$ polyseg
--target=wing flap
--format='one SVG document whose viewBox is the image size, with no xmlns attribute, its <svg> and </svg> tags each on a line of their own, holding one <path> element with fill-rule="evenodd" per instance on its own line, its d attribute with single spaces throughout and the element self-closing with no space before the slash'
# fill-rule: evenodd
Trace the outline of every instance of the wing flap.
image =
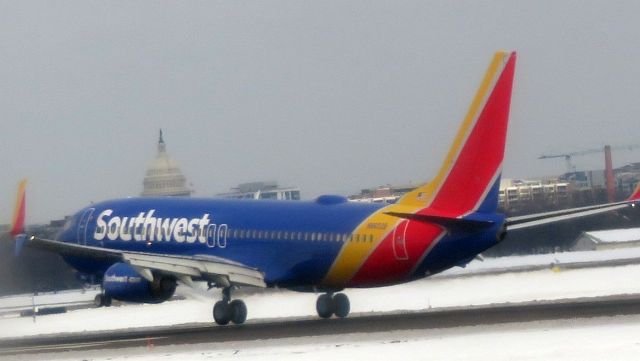
<svg viewBox="0 0 640 361">
<path fill-rule="evenodd" d="M 223 262 L 218 260 L 191 258 L 189 257 L 125 252 L 123 256 L 124 261 L 136 267 L 146 268 L 176 275 L 187 276 L 206 279 L 208 280 L 219 281 L 218 277 L 222 276 L 226 278 L 230 284 L 244 286 L 266 287 L 263 274 L 256 270 L 245 266 L 232 263 Z"/>
</svg>

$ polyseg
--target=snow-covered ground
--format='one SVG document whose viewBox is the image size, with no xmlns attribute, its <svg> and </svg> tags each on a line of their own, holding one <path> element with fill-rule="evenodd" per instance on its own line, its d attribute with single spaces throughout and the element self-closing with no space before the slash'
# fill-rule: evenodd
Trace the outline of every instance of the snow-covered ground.
<svg viewBox="0 0 640 361">
<path fill-rule="evenodd" d="M 640 264 L 626 266 L 589 268 L 565 270 L 548 269 L 529 272 L 507 273 L 455 278 L 432 278 L 396 286 L 372 289 L 350 289 L 346 291 L 350 298 L 353 312 L 386 312 L 400 310 L 419 310 L 441 307 L 450 307 L 539 300 L 549 300 L 640 293 Z M 35 318 L 10 318 L 0 319 L 0 338 L 11 338 L 35 335 L 48 335 L 52 334 L 200 323 L 211 324 L 213 300 L 219 298 L 217 293 L 185 287 L 179 287 L 179 292 L 187 297 L 183 299 L 155 305 L 130 304 L 118 307 L 74 310 L 63 314 L 39 316 Z M 315 305 L 316 295 L 286 291 L 250 294 L 243 297 L 249 310 L 248 322 L 263 319 L 286 317 L 304 317 L 315 316 Z"/>
<path fill-rule="evenodd" d="M 603 360 L 636 360 L 640 354 L 640 315 L 561 320 L 420 330 L 305 337 L 265 341 L 259 340 L 183 346 L 139 347 L 118 350 L 84 351 L 64 350 L 58 353 L 9 357 L 2 359 L 101 360 L 220 360 L 237 359 L 286 360 L 296 359 L 315 360 L 360 358 L 370 360 L 406 359 L 415 360 Z M 473 261 L 466 269 L 449 271 L 444 275 L 397 286 L 373 289 L 350 289 L 346 291 L 350 298 L 353 313 L 380 312 L 480 305 L 630 294 L 640 294 L 640 264 L 610 267 L 594 267 L 567 269 L 550 266 L 567 263 L 640 257 L 640 251 L 627 249 L 607 252 L 577 252 L 551 255 L 488 259 L 484 262 Z M 81 332 L 204 323 L 212 324 L 211 310 L 214 300 L 220 297 L 219 293 L 181 286 L 177 289 L 182 299 L 155 305 L 127 304 L 110 308 L 73 310 L 63 314 L 47 315 L 30 318 L 0 318 L 0 339 Z M 249 309 L 249 322 L 284 317 L 315 317 L 316 295 L 275 290 L 271 292 L 241 293 Z M 93 298 L 93 294 L 63 293 L 41 297 L 38 302 L 47 303 L 70 302 Z M 13 307 L 30 299 L 0 298 L 0 307 Z M 521 272 L 494 274 L 488 271 L 505 267 L 517 269 Z M 522 266 L 550 265 L 544 269 L 523 272 Z M 468 277 L 453 277 L 462 273 Z"/>
<path fill-rule="evenodd" d="M 96 294 L 100 293 L 100 289 L 96 288 L 95 289 L 79 290 L 68 290 L 57 292 L 53 292 L 43 293 L 35 295 L 31 294 L 18 295 L 14 296 L 0 297 L 0 314 L 4 311 L 9 310 L 20 309 L 33 306 L 61 306 L 78 304 L 92 302 Z"/>
<path fill-rule="evenodd" d="M 463 268 L 459 267 L 452 268 L 434 277 L 439 277 L 460 276 L 497 271 L 522 270 L 528 267 L 547 267 L 568 265 L 580 263 L 586 266 L 602 266 L 608 263 L 624 261 L 637 261 L 640 265 L 640 247 L 629 247 L 625 248 L 593 251 L 578 251 L 533 255 L 486 258 L 482 261 L 478 260 L 474 260 Z"/>
<path fill-rule="evenodd" d="M 61 352 L 48 354 L 7 357 L 2 360 L 37 360 L 132 361 L 167 360 L 331 360 L 421 360 L 438 361 L 475 360 L 479 361 L 548 360 L 588 361 L 615 360 L 637 360 L 640 353 L 640 315 L 621 317 L 606 317 L 586 319 L 541 321 L 535 322 L 461 327 L 455 328 L 351 334 L 292 338 L 275 340 L 260 340 L 177 346 L 154 347 L 151 343 L 145 347 L 136 347 L 114 350 L 84 351 L 65 350 Z"/>
<path fill-rule="evenodd" d="M 546 268 L 561 267 L 579 263 L 585 266 L 605 266 L 613 261 L 636 261 L 640 265 L 640 246 L 621 249 L 594 251 L 567 252 L 548 254 L 487 258 L 482 261 L 474 260 L 464 267 L 454 267 L 440 274 L 432 276 L 431 278 L 469 276 L 491 273 L 501 273 L 513 271 L 522 271 Z M 23 295 L 0 297 L 0 315 L 7 310 L 23 308 L 29 308 L 33 306 L 55 306 L 69 304 L 92 303 L 95 295 L 99 292 L 97 288 L 80 292 L 74 291 L 64 291 L 56 293 L 45 293 L 37 295 Z"/>
</svg>

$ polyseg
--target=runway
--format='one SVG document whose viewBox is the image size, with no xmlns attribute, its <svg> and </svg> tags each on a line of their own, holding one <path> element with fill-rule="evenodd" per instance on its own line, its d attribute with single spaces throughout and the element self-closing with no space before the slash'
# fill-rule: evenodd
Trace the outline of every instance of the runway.
<svg viewBox="0 0 640 361">
<path fill-rule="evenodd" d="M 61 335 L 4 340 L 0 342 L 0 355 L 11 355 L 47 353 L 65 350 L 88 350 L 117 349 L 131 347 L 207 344 L 235 341 L 266 340 L 301 337 L 412 330 L 446 329 L 465 326 L 488 325 L 523 322 L 629 315 L 640 314 L 640 294 L 576 299 L 555 301 L 517 303 L 457 308 L 376 314 L 364 313 L 351 315 L 345 319 L 288 318 L 257 321 L 238 326 L 183 326 Z"/>
</svg>

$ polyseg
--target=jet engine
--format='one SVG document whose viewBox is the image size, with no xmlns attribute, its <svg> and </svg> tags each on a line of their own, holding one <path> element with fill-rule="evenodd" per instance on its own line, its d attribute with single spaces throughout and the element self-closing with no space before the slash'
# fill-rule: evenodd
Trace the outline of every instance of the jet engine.
<svg viewBox="0 0 640 361">
<path fill-rule="evenodd" d="M 127 302 L 152 303 L 160 303 L 165 301 L 172 297 L 176 288 L 176 278 L 158 274 L 154 274 L 153 281 L 150 282 L 144 278 L 131 266 L 125 263 L 115 263 L 106 270 L 103 279 L 103 288 L 106 295 L 114 299 Z"/>
</svg>

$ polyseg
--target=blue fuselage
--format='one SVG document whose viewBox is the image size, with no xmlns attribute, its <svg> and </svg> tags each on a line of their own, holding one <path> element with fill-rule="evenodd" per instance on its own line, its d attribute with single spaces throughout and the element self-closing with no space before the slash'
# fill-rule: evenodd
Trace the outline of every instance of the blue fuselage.
<svg viewBox="0 0 640 361">
<path fill-rule="evenodd" d="M 265 282 L 270 286 L 293 287 L 319 285 L 347 243 L 356 241 L 369 242 L 369 234 L 353 235 L 354 231 L 371 215 L 381 210 L 385 205 L 368 203 L 351 203 L 340 197 L 326 196 L 314 201 L 267 201 L 184 198 L 131 198 L 101 202 L 83 209 L 73 216 L 65 228 L 58 236 L 58 240 L 92 246 L 131 251 L 188 256 L 216 256 L 258 269 L 265 274 Z M 496 243 L 495 236 L 502 217 L 495 214 L 497 225 L 472 234 L 451 234 L 446 236 L 416 266 L 413 273 L 400 282 L 422 277 L 464 262 L 478 253 Z M 101 276 L 111 263 L 80 257 L 66 257 L 69 263 L 82 272 Z"/>
</svg>

